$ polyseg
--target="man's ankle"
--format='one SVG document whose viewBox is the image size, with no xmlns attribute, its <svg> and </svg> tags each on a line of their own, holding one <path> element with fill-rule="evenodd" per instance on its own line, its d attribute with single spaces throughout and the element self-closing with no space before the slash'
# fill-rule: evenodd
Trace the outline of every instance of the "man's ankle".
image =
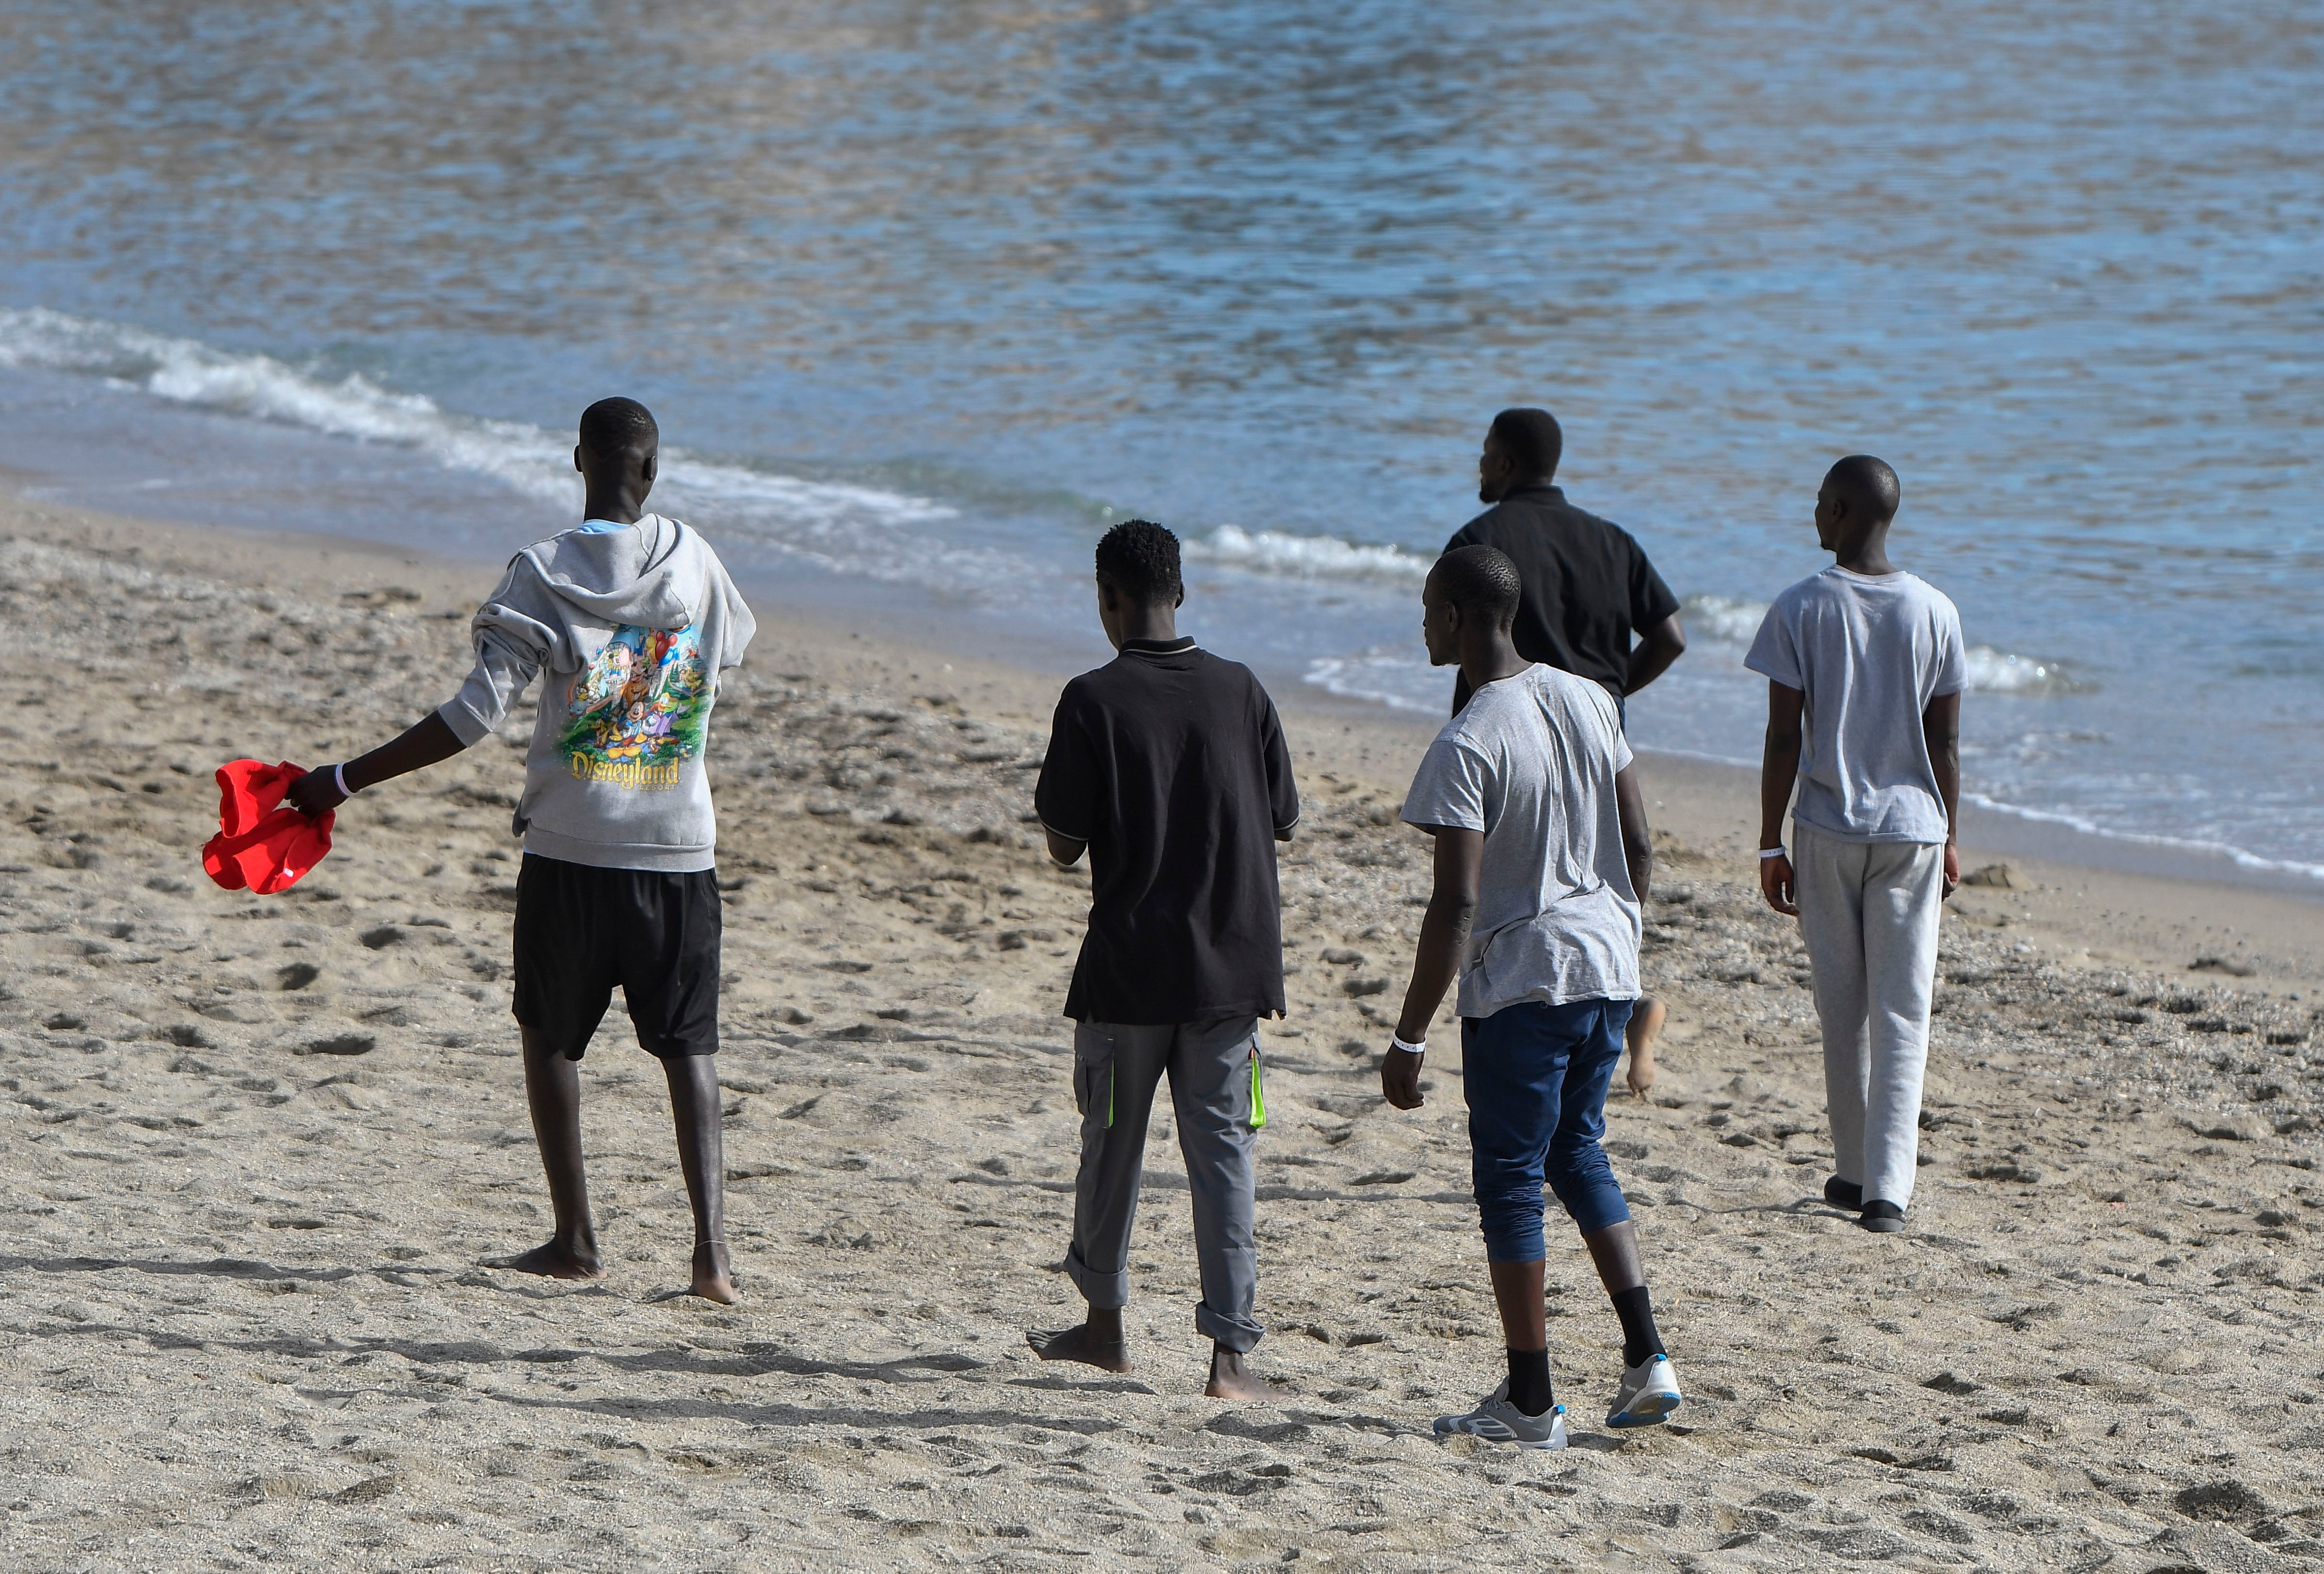
<svg viewBox="0 0 2324 1574">
<path fill-rule="evenodd" d="M 1507 1350 L 1509 1372 L 1508 1384 L 1509 1401 L 1522 1414 L 1534 1417 L 1545 1413 L 1554 1405 L 1554 1389 L 1549 1374 L 1546 1350 L 1523 1351 L 1511 1348 Z"/>
</svg>

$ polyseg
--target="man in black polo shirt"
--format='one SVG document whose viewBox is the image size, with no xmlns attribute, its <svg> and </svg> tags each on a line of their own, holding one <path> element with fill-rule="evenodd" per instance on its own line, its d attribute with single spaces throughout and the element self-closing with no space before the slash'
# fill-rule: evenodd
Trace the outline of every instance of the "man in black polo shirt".
<svg viewBox="0 0 2324 1574">
<path fill-rule="evenodd" d="M 1619 526 L 1572 506 L 1552 480 L 1562 456 L 1562 431 L 1551 412 L 1533 407 L 1500 411 L 1488 430 L 1480 460 L 1480 500 L 1492 505 L 1452 537 L 1444 551 L 1485 544 L 1506 553 L 1517 564 L 1524 589 L 1511 639 L 1521 657 L 1597 681 L 1610 692 L 1626 724 L 1626 699 L 1661 675 L 1685 650 L 1678 603 L 1635 540 Z M 1641 997 L 1627 1031 L 1631 1060 L 1626 1081 L 1643 1098 L 1655 1079 L 1654 1046 L 1666 1014 L 1660 1001 Z M 1465 676 L 1457 679 L 1452 713 L 1464 709 L 1470 692 Z"/>
<path fill-rule="evenodd" d="M 1130 1368 L 1122 1326 L 1129 1246 L 1154 1094 L 1167 1070 L 1190 1185 L 1202 1292 L 1194 1322 L 1215 1344 L 1206 1394 L 1258 1401 L 1275 1396 L 1245 1363 L 1256 1342 L 1253 1145 L 1265 1116 L 1257 1021 L 1285 1012 L 1275 842 L 1289 839 L 1300 811 L 1287 750 L 1272 701 L 1249 669 L 1211 655 L 1175 632 L 1175 610 L 1184 600 L 1177 538 L 1157 523 L 1132 520 L 1110 530 L 1095 551 L 1099 616 L 1118 659 L 1066 685 L 1034 799 L 1053 859 L 1068 866 L 1090 851 L 1093 890 L 1089 923 L 1064 1013 L 1075 1021 L 1074 1093 L 1084 1120 L 1073 1237 L 1065 1268 L 1089 1305 L 1084 1325 L 1027 1337 L 1043 1360 L 1075 1360 L 1120 1373 Z"/>
</svg>

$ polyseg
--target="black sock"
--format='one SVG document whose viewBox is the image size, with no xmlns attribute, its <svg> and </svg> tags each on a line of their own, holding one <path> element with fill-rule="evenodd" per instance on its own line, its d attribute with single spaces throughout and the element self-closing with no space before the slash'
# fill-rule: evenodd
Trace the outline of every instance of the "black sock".
<svg viewBox="0 0 2324 1574">
<path fill-rule="evenodd" d="M 1648 1288 L 1643 1285 L 1611 1293 L 1611 1301 L 1620 1319 L 1624 1336 L 1624 1360 L 1626 1367 L 1636 1368 L 1655 1355 L 1665 1353 L 1654 1318 Z"/>
<path fill-rule="evenodd" d="M 1538 1416 L 1551 1409 L 1554 1403 L 1546 1350 L 1522 1351 L 1512 1348 L 1508 1350 L 1510 1403 L 1522 1413 L 1529 1417 Z"/>
</svg>

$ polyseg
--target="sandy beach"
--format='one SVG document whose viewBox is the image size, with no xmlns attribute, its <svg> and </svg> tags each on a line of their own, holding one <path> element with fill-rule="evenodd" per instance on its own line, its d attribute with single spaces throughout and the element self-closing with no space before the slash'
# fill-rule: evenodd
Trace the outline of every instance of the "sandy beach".
<svg viewBox="0 0 2324 1574">
<path fill-rule="evenodd" d="M 1820 1051 L 1797 931 L 1757 898 L 1748 778 L 1649 758 L 1660 856 L 1644 969 L 1673 1015 L 1652 1100 L 1616 1099 L 1609 1138 L 1688 1402 L 1667 1428 L 1608 1434 L 1619 1333 L 1577 1240 L 1551 1221 L 1552 1364 L 1576 1438 L 1563 1455 L 1436 1443 L 1428 1423 L 1491 1386 L 1502 1360 L 1469 1186 L 1457 1038 L 1440 1028 L 1425 1110 L 1388 1109 L 1375 1074 L 1427 886 L 1425 841 L 1394 819 L 1425 728 L 1281 693 L 1308 813 L 1283 866 L 1291 1014 L 1268 1031 L 1258 1366 L 1287 1397 L 1261 1409 L 1204 1401 L 1184 1175 L 1167 1118 L 1156 1122 L 1133 1275 L 1131 1375 L 1041 1366 L 1022 1334 L 1079 1317 L 1063 1273 L 1076 1131 L 1062 1001 L 1086 903 L 1086 875 L 1051 867 L 1027 821 L 1056 681 L 772 610 L 717 708 L 710 754 L 722 820 L 730 1236 L 746 1305 L 723 1310 L 684 1294 L 690 1236 L 659 1074 L 613 1014 L 583 1066 L 604 1282 L 567 1286 L 480 1267 L 548 1231 L 507 995 L 521 754 L 496 742 L 350 803 L 327 862 L 283 898 L 220 892 L 198 868 L 226 759 L 326 761 L 380 741 L 448 697 L 467 666 L 466 619 L 493 570 L 343 542 L 172 528 L 0 500 L 0 613 L 19 676 L 0 766 L 0 1302 L 5 1561 L 14 1569 L 1331 1568 L 2294 1569 L 2324 1562 L 2323 904 L 2015 859 L 1962 892 L 1945 924 L 1919 1194 L 1906 1234 L 1870 1236 L 1825 1205 Z"/>
</svg>

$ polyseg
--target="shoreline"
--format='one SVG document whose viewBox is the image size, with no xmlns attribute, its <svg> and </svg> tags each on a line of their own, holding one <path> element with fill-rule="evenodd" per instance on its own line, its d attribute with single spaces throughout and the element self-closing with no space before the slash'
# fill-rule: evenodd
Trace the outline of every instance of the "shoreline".
<svg viewBox="0 0 2324 1574">
<path fill-rule="evenodd" d="M 2112 912 L 2095 876 L 1973 889 L 1942 927 L 1919 1174 L 1904 1234 L 1873 1236 L 1827 1206 L 1821 1055 L 1798 931 L 1759 902 L 1731 782 L 1657 771 L 1658 866 L 1643 968 L 1670 1012 L 1652 1097 L 1609 1100 L 1606 1135 L 1687 1401 L 1670 1425 L 1618 1433 L 1597 1424 L 1619 1369 L 1619 1331 L 1577 1236 L 1551 1220 L 1548 1328 L 1575 1444 L 1556 1455 L 1436 1441 L 1430 1418 L 1471 1407 L 1504 1363 L 1471 1199 L 1461 1034 L 1438 1023 L 1418 1111 L 1388 1109 L 1377 1071 L 1429 875 L 1420 837 L 1396 822 L 1414 731 L 1286 706 L 1305 813 L 1280 859 L 1288 1015 L 1262 1026 L 1268 1124 L 1258 1148 L 1261 1406 L 1206 1401 L 1184 1164 L 1159 1110 L 1130 1264 L 1130 1375 L 1038 1363 L 1024 1337 L 1079 1315 L 1063 1271 L 1079 1128 L 1062 1001 L 1089 900 L 1087 872 L 1051 866 L 1027 821 L 1055 681 L 770 610 L 712 721 L 720 844 L 726 1231 L 744 1304 L 721 1309 L 686 1294 L 693 1236 L 659 1074 L 612 1013 L 578 1070 L 604 1280 L 562 1284 L 486 1267 L 549 1224 L 509 1007 L 513 802 L 528 724 L 340 808 L 328 859 L 281 897 L 217 891 L 194 856 L 217 821 L 211 768 L 237 754 L 313 761 L 378 742 L 452 692 L 482 569 L 402 554 L 0 510 L 0 599 L 44 665 L 0 780 L 0 1381 L 11 1431 L 10 1543 L 26 1568 L 438 1564 L 521 1568 L 1314 1567 L 1820 1567 L 1838 1557 L 2001 1569 L 2295 1567 L 2324 1551 L 2319 1229 L 2324 1227 L 2324 1016 L 2287 936 L 2280 977 L 2141 966 L 2141 924 L 2178 957 L 2203 898 L 2232 903 L 2239 931 L 2261 899 L 2122 877 L 2145 907 Z"/>
<path fill-rule="evenodd" d="M 2324 988 L 2324 883 L 2236 867 L 2227 856 L 2146 845 L 1973 804 L 1962 808 L 1963 875 L 2001 864 L 2015 884 L 1965 885 L 1950 905 L 1975 923 L 2017 931 L 2012 939 L 2077 966 L 2122 966 L 2246 979 L 2265 989 Z M 32 501 L 0 489 L 0 535 L 219 555 L 225 564 L 256 568 L 267 582 L 327 591 L 333 566 L 344 561 L 374 571 L 392 565 L 428 582 L 433 596 L 472 605 L 488 590 L 498 564 L 362 539 L 312 532 L 235 529 L 107 514 Z M 1081 667 L 1047 640 L 991 654 L 898 637 L 890 621 L 865 609 L 803 606 L 745 585 L 764 631 L 784 641 L 793 667 L 828 681 L 893 661 L 931 683 L 974 681 L 980 699 L 1013 720 L 1045 727 L 1057 689 Z M 1399 799 L 1436 725 L 1416 713 L 1337 697 L 1282 673 L 1265 674 L 1302 761 Z M 1641 748 L 1649 807 L 1656 827 L 1748 870 L 1757 835 L 1757 770 L 1721 761 Z M 1088 664 L 1106 659 L 1092 617 Z M 882 653 L 870 664 L 846 653 L 859 643 Z"/>
</svg>

